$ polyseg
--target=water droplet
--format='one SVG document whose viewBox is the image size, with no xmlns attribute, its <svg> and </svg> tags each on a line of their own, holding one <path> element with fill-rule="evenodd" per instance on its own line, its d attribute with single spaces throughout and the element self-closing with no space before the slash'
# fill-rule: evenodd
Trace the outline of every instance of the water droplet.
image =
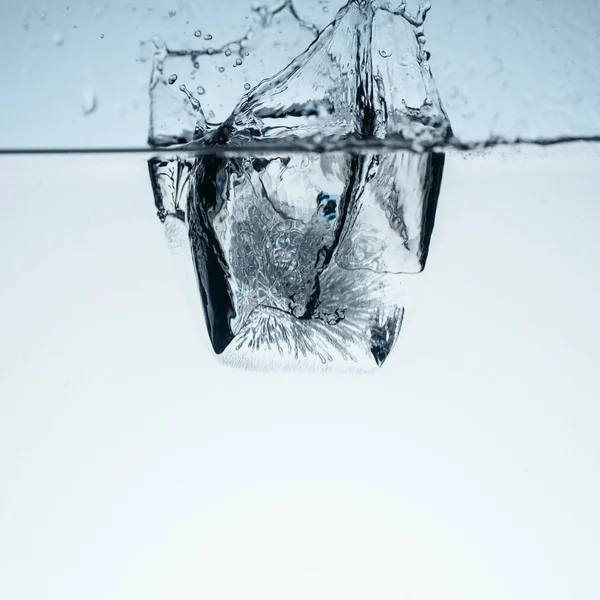
<svg viewBox="0 0 600 600">
<path fill-rule="evenodd" d="M 101 40 L 102 38 L 103 40 L 105 36 L 102 32 L 100 35 Z"/>
<path fill-rule="evenodd" d="M 194 36 L 198 38 L 201 37 L 202 33 L 201 30 L 197 30 L 194 32 Z"/>
<path fill-rule="evenodd" d="M 245 83 L 244 85 L 244 89 L 246 90 L 250 90 L 251 86 L 250 83 Z"/>
<path fill-rule="evenodd" d="M 82 110 L 84 115 L 89 115 L 95 112 L 98 106 L 98 101 L 94 90 L 90 88 L 83 89 L 82 102 Z"/>
<path fill-rule="evenodd" d="M 202 86 L 198 86 L 196 90 L 199 95 L 201 95 L 205 94 L 205 90 Z"/>
<path fill-rule="evenodd" d="M 225 53 L 224 51 L 225 56 L 229 57 L 231 55 L 231 51 L 229 48 L 225 50 Z"/>
<path fill-rule="evenodd" d="M 65 40 L 64 36 L 60 33 L 55 33 L 52 39 L 54 44 L 58 47 L 62 46 L 63 45 Z"/>
<path fill-rule="evenodd" d="M 200 103 L 192 94 L 187 88 L 187 87 L 183 84 L 179 86 L 180 91 L 181 91 L 186 94 L 187 97 L 192 107 L 195 111 L 197 111 L 201 110 L 201 105 Z"/>
<path fill-rule="evenodd" d="M 213 39 L 213 37 L 212 35 L 207 33 L 208 34 L 205 34 L 203 39 L 207 41 L 209 41 Z"/>
<path fill-rule="evenodd" d="M 178 78 L 176 74 L 173 74 L 169 76 L 168 81 L 169 85 L 173 85 L 177 80 L 177 78 Z"/>
<path fill-rule="evenodd" d="M 225 68 L 222 66 L 221 65 L 218 69 L 219 72 L 221 73 L 225 71 Z"/>
<path fill-rule="evenodd" d="M 245 54 L 244 55 L 247 57 L 251 54 L 247 51 L 243 53 Z"/>
<path fill-rule="evenodd" d="M 237 58 L 235 62 L 235 65 L 238 66 L 242 65 L 243 62 L 241 58 Z"/>
<path fill-rule="evenodd" d="M 389 58 L 391 55 L 391 53 L 389 53 L 385 50 L 381 49 L 378 51 L 380 56 L 383 58 Z"/>
<path fill-rule="evenodd" d="M 213 48 L 208 48 L 206 51 L 207 54 L 209 55 L 213 55 L 215 51 Z"/>
</svg>

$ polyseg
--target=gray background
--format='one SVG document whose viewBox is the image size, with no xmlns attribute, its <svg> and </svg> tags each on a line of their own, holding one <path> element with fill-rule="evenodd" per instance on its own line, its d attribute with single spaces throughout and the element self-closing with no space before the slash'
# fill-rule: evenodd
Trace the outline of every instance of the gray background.
<svg viewBox="0 0 600 600">
<path fill-rule="evenodd" d="M 192 33 L 197 29 L 213 34 L 215 45 L 229 41 L 245 31 L 251 2 L 246 0 L 175 2 L 137 1 L 107 2 L 4 0 L 0 5 L 0 69 L 3 79 L 0 119 L 0 148 L 142 146 L 146 141 L 148 117 L 148 83 L 150 67 L 147 50 L 140 50 L 140 43 L 159 33 L 171 45 L 186 47 L 197 42 Z M 600 135 L 600 79 L 596 74 L 600 58 L 600 3 L 595 0 L 435 0 L 425 27 L 434 75 L 457 135 L 465 140 L 485 140 L 490 135 L 537 137 Z M 318 0 L 295 0 L 300 13 L 322 27 L 331 19 L 339 5 L 331 0 L 326 14 Z M 86 89 L 92 89 L 98 100 L 98 110 L 87 117 L 82 115 L 82 99 Z M 202 83 L 208 88 L 215 85 L 216 73 L 209 73 Z M 274 60 L 279 51 L 275 49 L 263 59 Z M 54 36 L 62 36 L 63 45 L 55 45 Z"/>
</svg>

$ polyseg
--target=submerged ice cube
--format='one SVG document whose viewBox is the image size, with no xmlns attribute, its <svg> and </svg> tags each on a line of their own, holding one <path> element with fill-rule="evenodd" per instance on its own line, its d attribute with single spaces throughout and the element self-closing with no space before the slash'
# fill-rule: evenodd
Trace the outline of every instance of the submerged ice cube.
<svg viewBox="0 0 600 600">
<path fill-rule="evenodd" d="M 204 123 L 187 149 L 202 151 L 196 158 L 152 159 L 150 169 L 159 215 L 171 232 L 186 229 L 212 347 L 226 362 L 263 368 L 266 364 L 306 368 L 352 362 L 364 371 L 384 363 L 398 336 L 404 312 L 401 300 L 402 273 L 419 273 L 425 266 L 445 158 L 442 153 L 413 151 L 443 143 L 452 133 L 433 83 L 421 31 L 426 9 L 413 18 L 402 8 L 395 11 L 367 0 L 354 0 L 348 3 L 305 51 L 274 77 L 263 81 L 243 97 L 229 117 L 215 128 Z M 384 148 L 357 152 L 357 142 L 380 140 Z M 407 150 L 385 149 L 385 141 L 402 139 Z M 325 144 L 336 144 L 336 151 L 316 151 Z M 344 143 L 353 143 L 353 152 L 343 150 Z M 301 142 L 298 151 L 288 149 Z M 252 144 L 252 153 L 243 150 Z"/>
</svg>

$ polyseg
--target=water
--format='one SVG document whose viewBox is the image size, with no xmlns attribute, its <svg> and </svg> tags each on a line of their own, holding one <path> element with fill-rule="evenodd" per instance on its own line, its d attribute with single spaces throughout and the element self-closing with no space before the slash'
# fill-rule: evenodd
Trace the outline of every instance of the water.
<svg viewBox="0 0 600 600">
<path fill-rule="evenodd" d="M 273 6 L 255 6 L 256 19 L 243 37 L 218 47 L 172 50 L 157 36 L 150 88 L 151 108 L 149 143 L 162 151 L 148 162 L 156 207 L 171 247 L 193 266 L 212 350 L 226 363 L 255 368 L 347 369 L 369 371 L 384 365 L 397 341 L 405 316 L 406 293 L 425 266 L 434 229 L 438 198 L 443 187 L 445 152 L 469 146 L 455 138 L 432 74 L 423 30 L 430 3 L 425 3 L 412 15 L 403 4 L 393 9 L 385 2 L 351 0 L 322 31 L 300 18 L 291 0 Z M 231 91 L 197 85 L 207 67 L 227 75 Z M 280 70 L 245 63 L 275 49 L 281 54 Z M 87 89 L 83 109 L 87 115 L 97 110 L 97 98 Z M 212 34 L 197 30 L 193 36 L 211 43 Z M 250 73 L 261 78 L 254 86 L 247 81 Z"/>
<path fill-rule="evenodd" d="M 0 582 L 3 596 L 70 598 L 162 598 L 173 595 L 228 599 L 259 589 L 262 598 L 322 596 L 369 597 L 459 598 L 469 600 L 595 598 L 600 587 L 596 557 L 600 495 L 597 478 L 600 316 L 599 173 L 600 147 L 584 144 L 542 148 L 525 146 L 464 153 L 448 151 L 425 271 L 411 279 L 402 329 L 392 352 L 374 377 L 245 372 L 218 363 L 207 337 L 192 260 L 177 280 L 150 197 L 146 155 L 0 156 L 3 185 L 0 264 L 3 280 L 0 317 L 0 428 L 2 496 L 0 556 L 6 571 Z"/>
<path fill-rule="evenodd" d="M 131 294 L 131 284 L 142 285 L 154 302 L 176 283 L 162 272 L 161 220 L 192 310 L 174 290 L 163 315 L 143 320 L 146 331 L 163 329 L 173 311 L 190 324 L 201 322 L 205 308 L 209 328 L 203 322 L 198 337 L 206 337 L 211 353 L 205 358 L 212 364 L 215 352 L 228 363 L 261 368 L 274 354 L 276 368 L 330 368 L 395 371 L 428 362 L 434 345 L 453 353 L 453 361 L 481 361 L 486 369 L 497 363 L 511 381 L 521 345 L 536 345 L 550 336 L 552 352 L 541 362 L 558 360 L 567 349 L 584 369 L 594 354 L 588 343 L 599 329 L 596 307 L 600 287 L 595 230 L 598 221 L 597 168 L 600 146 L 582 142 L 547 148 L 532 146 L 446 153 L 434 223 L 425 197 L 413 199 L 423 224 L 409 236 L 389 227 L 388 215 L 366 195 L 361 207 L 370 217 L 348 229 L 345 241 L 333 235 L 344 206 L 339 178 L 326 176 L 323 165 L 339 168 L 358 160 L 357 155 L 340 153 L 288 154 L 285 158 L 269 156 L 151 158 L 158 199 L 172 202 L 157 207 L 160 221 L 148 207 L 147 156 L 85 155 L 0 157 L 5 184 L 4 251 L 6 344 L 22 338 L 34 346 L 38 328 L 64 320 L 51 307 L 63 303 L 79 314 L 79 285 L 99 295 L 92 314 L 81 322 L 82 332 L 106 320 L 101 308 L 108 298 Z M 239 183 L 222 218 L 210 218 L 211 207 L 192 194 L 190 204 L 175 202 L 188 197 L 189 186 L 220 178 L 214 172 L 223 172 L 222 189 Z M 435 173 L 434 154 L 399 153 L 383 156 L 391 165 L 407 158 Z M 247 190 L 267 188 L 284 174 L 278 192 L 255 198 Z M 26 290 L 21 285 L 37 265 L 44 266 Z M 127 317 L 129 309 L 123 308 L 115 323 Z M 82 260 L 76 272 L 67 265 Z M 19 360 L 8 345 L 6 355 Z M 140 317 L 147 312 L 139 298 Z M 220 241 L 211 248 L 210 234 Z M 54 304 L 41 305 L 51 294 Z M 554 374 L 559 378 L 570 376 L 568 371 Z M 38 315 L 29 322 L 20 315 Z M 436 353 L 439 368 L 445 357 Z"/>
</svg>

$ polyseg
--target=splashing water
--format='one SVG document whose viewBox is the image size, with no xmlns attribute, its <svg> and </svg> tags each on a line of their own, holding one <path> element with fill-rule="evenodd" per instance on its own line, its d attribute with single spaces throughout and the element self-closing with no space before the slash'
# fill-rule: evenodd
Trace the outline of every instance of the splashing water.
<svg viewBox="0 0 600 600">
<path fill-rule="evenodd" d="M 305 95 L 304 103 L 292 109 L 308 118 L 314 116 L 316 109 L 322 113 L 341 108 L 347 113 L 354 111 L 352 101 L 356 86 L 363 80 L 370 85 L 365 89 L 364 106 L 355 112 L 364 115 L 363 124 L 375 113 L 373 128 L 348 128 L 349 123 L 339 119 L 324 131 L 320 129 L 325 119 L 313 120 L 313 125 L 307 129 L 305 120 L 302 133 L 287 131 L 285 145 L 300 150 L 326 149 L 345 150 L 357 144 L 360 149 L 370 145 L 392 149 L 410 148 L 419 151 L 459 143 L 453 137 L 431 74 L 423 29 L 430 2 L 423 4 L 415 17 L 402 4 L 394 11 L 385 3 L 366 0 L 350 2 L 339 11 L 332 23 L 321 32 L 313 25 L 300 18 L 291 0 L 269 8 L 262 6 L 254 7 L 257 19 L 242 38 L 216 48 L 174 50 L 162 45 L 156 49 L 150 88 L 151 108 L 149 143 L 154 146 L 194 143 L 187 148 L 197 150 L 206 147 L 209 137 L 227 121 L 231 121 L 238 133 L 236 145 L 243 143 L 244 106 L 226 106 L 224 96 L 235 99 L 251 89 L 251 96 L 264 103 L 279 102 L 292 106 L 296 101 L 276 90 L 299 78 L 292 71 L 302 68 L 303 82 L 290 89 Z M 226 69 L 214 60 L 237 53 L 233 65 L 240 68 L 251 51 L 255 54 L 269 54 L 274 46 L 280 51 L 279 75 L 272 77 L 277 61 L 254 63 L 234 77 L 212 86 L 201 85 L 209 93 L 197 110 L 186 96 L 174 94 L 168 89 L 169 78 L 165 77 L 167 64 L 171 73 L 183 73 L 188 70 L 185 65 L 191 63 L 190 79 L 204 78 L 209 66 L 207 59 L 212 60 L 220 74 Z M 250 145 L 280 138 L 267 128 L 256 136 L 254 131 L 245 141 Z M 339 82 L 330 77 L 327 84 L 324 69 L 332 64 L 341 77 Z M 277 36 L 288 38 L 295 31 L 299 39 L 284 46 Z M 216 122 L 207 123 L 207 112 L 214 112 Z M 277 31 L 271 28 L 276 16 L 280 18 Z M 295 48 L 310 46 L 298 56 Z M 263 81 L 254 87 L 247 80 Z M 391 83 L 380 90 L 383 79 Z M 393 47 L 398 58 L 391 61 Z M 289 117 L 282 128 L 289 128 Z"/>
<path fill-rule="evenodd" d="M 216 354 L 229 363 L 264 368 L 265 363 L 296 368 L 332 367 L 350 363 L 365 371 L 383 364 L 398 337 L 404 313 L 401 290 L 402 274 L 421 272 L 426 262 L 444 164 L 442 153 L 413 152 L 441 145 L 453 136 L 429 68 L 422 30 L 429 5 L 424 5 L 416 16 L 380 3 L 353 0 L 341 9 L 332 22 L 278 73 L 245 90 L 237 105 L 219 124 L 208 121 L 200 104 L 185 87 L 187 111 L 178 115 L 183 128 L 175 135 L 158 135 L 158 121 L 152 121 L 151 142 L 183 144 L 189 151 L 201 151 L 202 156 L 151 159 L 149 166 L 158 213 L 173 248 L 187 245 L 196 272 L 211 344 Z M 174 52 L 164 49 L 158 54 L 152 81 L 153 100 L 162 97 L 164 66 Z M 312 26 L 299 20 L 291 2 L 275 8 L 295 18 L 301 29 L 314 35 Z M 374 152 L 367 146 L 357 153 L 347 149 L 365 142 L 385 144 L 394 139 L 395 146 Z M 252 31 L 236 45 L 238 55 L 247 51 Z M 271 22 L 274 12 L 258 10 L 263 28 Z M 196 51 L 181 54 L 196 61 L 202 56 Z"/>
<path fill-rule="evenodd" d="M 219 46 L 212 46 L 212 37 L 209 33 L 200 40 L 202 48 L 169 49 L 161 40 L 159 44 L 154 40 L 155 52 L 150 87 L 150 120 L 149 143 L 153 146 L 163 146 L 191 142 L 198 129 L 204 130 L 207 118 L 214 125 L 224 121 L 230 114 L 239 98 L 247 91 L 245 84 L 250 82 L 250 88 L 257 82 L 270 77 L 288 64 L 318 36 L 317 28 L 299 18 L 291 1 L 287 0 L 271 8 L 260 6 L 254 7 L 254 18 L 247 31 L 242 37 Z M 168 75 L 176 72 L 189 91 L 201 87 L 204 91 L 201 109 L 195 110 L 187 95 L 179 93 L 168 85 Z M 197 44 L 203 33 L 197 29 L 193 38 Z M 207 76 L 211 73 L 219 73 L 218 80 Z M 228 63 L 235 67 L 224 72 Z"/>
</svg>

